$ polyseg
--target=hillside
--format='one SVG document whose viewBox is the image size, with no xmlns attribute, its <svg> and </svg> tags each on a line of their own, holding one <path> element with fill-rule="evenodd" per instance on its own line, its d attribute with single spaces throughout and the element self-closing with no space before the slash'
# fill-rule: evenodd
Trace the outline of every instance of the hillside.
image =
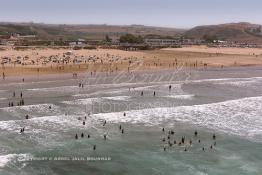
<svg viewBox="0 0 262 175">
<path fill-rule="evenodd" d="M 112 39 L 118 38 L 123 35 L 128 33 L 131 34 L 144 36 L 154 38 L 172 38 L 176 37 L 181 36 L 188 38 L 200 39 L 213 38 L 221 40 L 234 41 L 246 43 L 257 43 L 262 44 L 262 30 L 260 25 L 247 23 L 241 22 L 243 23 L 232 23 L 216 25 L 197 26 L 189 30 L 180 29 L 172 28 L 156 27 L 139 25 L 105 25 L 64 25 L 54 24 L 32 23 L 0 23 L 0 37 L 9 36 L 13 33 L 17 33 L 23 35 L 37 35 L 38 39 L 45 40 L 73 40 L 81 38 L 84 39 L 94 39 L 101 40 L 105 39 L 106 34 Z"/>
<path fill-rule="evenodd" d="M 76 39 L 80 38 L 87 39 L 104 39 L 106 35 L 108 35 L 113 38 L 115 37 L 119 37 L 124 34 L 128 33 L 142 36 L 151 35 L 170 36 L 174 36 L 181 35 L 185 30 L 178 29 L 158 27 L 154 27 L 139 25 L 128 25 L 124 26 L 108 25 L 53 25 L 47 24 L 25 23 L 0 23 L 0 35 L 7 35 L 11 33 L 18 33 L 22 35 L 32 35 L 32 34 L 36 35 L 41 39 L 57 39 L 61 38 L 66 39 Z"/>
<path fill-rule="evenodd" d="M 193 38 L 202 39 L 206 37 L 212 37 L 221 40 L 233 41 L 251 43 L 257 43 L 261 44 L 262 42 L 262 36 L 260 32 L 257 32 L 258 29 L 259 31 L 260 25 L 247 23 L 229 23 L 227 24 L 214 25 L 200 26 L 196 27 L 189 30 L 185 32 L 185 36 L 188 37 Z"/>
</svg>

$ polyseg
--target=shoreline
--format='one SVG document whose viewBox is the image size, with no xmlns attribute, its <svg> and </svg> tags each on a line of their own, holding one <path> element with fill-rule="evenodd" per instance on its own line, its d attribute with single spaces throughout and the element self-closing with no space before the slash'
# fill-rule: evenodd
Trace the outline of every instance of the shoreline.
<svg viewBox="0 0 262 175">
<path fill-rule="evenodd" d="M 81 72 L 77 72 L 77 77 L 73 77 L 73 73 L 69 72 L 57 73 L 49 73 L 37 75 L 32 74 L 16 75 L 7 76 L 5 80 L 4 81 L 1 77 L 0 82 L 0 84 L 19 83 L 23 83 L 22 79 L 24 78 L 25 82 L 34 82 L 57 81 L 70 81 L 68 80 L 77 81 L 81 81 L 85 79 L 83 78 L 96 78 L 102 75 L 105 79 L 108 75 L 109 77 L 120 76 L 121 74 L 128 75 L 133 75 L 131 74 L 137 75 L 141 73 L 142 75 L 145 74 L 157 74 L 161 75 L 161 73 L 173 73 L 178 72 L 176 73 L 184 72 L 182 73 L 189 72 L 198 72 L 219 71 L 233 71 L 238 69 L 241 70 L 251 70 L 262 69 L 262 65 L 253 65 L 251 66 L 230 66 L 222 68 L 218 67 L 201 68 L 195 69 L 186 68 L 176 69 L 163 69 L 165 68 L 159 69 L 147 69 L 141 70 L 141 69 L 133 71 L 132 70 L 129 74 L 127 71 L 120 71 L 111 73 L 100 71 L 102 72 L 97 72 L 91 76 L 90 72 L 86 71 Z"/>
</svg>

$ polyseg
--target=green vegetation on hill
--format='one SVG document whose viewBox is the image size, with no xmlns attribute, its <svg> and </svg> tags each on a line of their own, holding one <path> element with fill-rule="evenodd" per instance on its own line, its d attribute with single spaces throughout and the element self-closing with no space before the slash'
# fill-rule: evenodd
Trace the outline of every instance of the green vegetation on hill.
<svg viewBox="0 0 262 175">
<path fill-rule="evenodd" d="M 228 23 L 230 24 L 211 25 L 203 26 L 199 26 L 186 31 L 184 35 L 191 38 L 200 39 L 204 39 L 208 41 L 215 40 L 213 39 L 224 40 L 233 42 L 252 43 L 256 43 L 261 44 L 262 42 L 262 37 L 259 37 L 259 28 L 258 30 L 259 25 L 255 24 L 245 23 Z"/>
<path fill-rule="evenodd" d="M 104 40 L 108 41 L 111 39 L 119 38 L 119 37 L 128 33 L 137 36 L 145 36 L 150 34 L 162 36 L 164 35 L 173 36 L 179 35 L 184 31 L 179 29 L 167 28 L 155 27 L 151 27 L 139 25 L 138 26 L 134 25 L 119 26 L 107 25 L 56 25 L 32 23 L 0 23 L 0 35 L 4 35 L 7 36 L 13 34 L 11 33 L 16 33 L 22 35 L 37 35 L 38 39 L 43 40 L 60 40 L 58 39 L 67 40 L 75 40 L 79 38 L 89 40 Z"/>
<path fill-rule="evenodd" d="M 136 36 L 131 34 L 128 34 L 124 35 L 120 37 L 120 42 L 123 43 L 143 43 L 143 37 L 139 36 Z"/>
</svg>

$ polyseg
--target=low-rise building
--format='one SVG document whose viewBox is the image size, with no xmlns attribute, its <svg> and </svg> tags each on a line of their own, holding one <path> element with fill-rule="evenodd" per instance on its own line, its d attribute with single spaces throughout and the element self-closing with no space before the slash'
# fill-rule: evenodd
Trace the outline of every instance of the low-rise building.
<svg viewBox="0 0 262 175">
<path fill-rule="evenodd" d="M 145 39 L 144 42 L 149 45 L 154 46 L 172 46 L 179 45 L 180 41 L 179 43 L 179 40 L 175 39 Z"/>
</svg>

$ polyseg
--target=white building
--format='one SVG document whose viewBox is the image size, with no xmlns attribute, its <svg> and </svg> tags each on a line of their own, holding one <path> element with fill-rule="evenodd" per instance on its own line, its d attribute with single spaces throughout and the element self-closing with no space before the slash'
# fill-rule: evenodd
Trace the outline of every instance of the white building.
<svg viewBox="0 0 262 175">
<path fill-rule="evenodd" d="M 145 43 L 149 45 L 156 46 L 171 46 L 178 45 L 180 43 L 179 40 L 173 39 L 145 39 Z"/>
</svg>

